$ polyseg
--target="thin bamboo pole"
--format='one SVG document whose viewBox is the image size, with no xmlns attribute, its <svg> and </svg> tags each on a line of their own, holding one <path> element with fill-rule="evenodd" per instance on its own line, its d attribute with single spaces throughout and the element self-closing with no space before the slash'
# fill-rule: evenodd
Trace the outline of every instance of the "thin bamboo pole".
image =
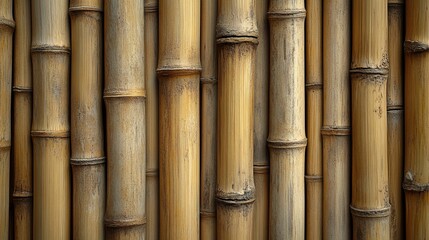
<svg viewBox="0 0 429 240">
<path fill-rule="evenodd" d="M 429 131 L 429 120 L 427 116 L 429 115 L 429 105 L 427 100 L 429 96 L 429 70 L 428 66 L 429 62 L 429 1 L 423 0 L 417 0 L 413 1 L 406 1 L 405 12 L 406 22 L 405 42 L 404 45 L 406 54 L 405 55 L 405 154 L 404 177 L 403 187 L 405 191 L 405 209 L 406 239 L 429 239 L 429 165 L 428 161 L 429 149 L 429 141 L 428 137 Z"/>
<path fill-rule="evenodd" d="M 352 81 L 352 118 L 353 125 L 352 130 L 352 198 L 350 209 L 353 219 L 353 239 L 389 239 L 390 206 L 389 202 L 388 179 L 387 140 L 386 83 L 388 75 L 388 29 L 387 0 L 374 1 L 368 0 L 354 0 L 353 4 L 351 77 Z"/>
<path fill-rule="evenodd" d="M 323 126 L 321 132 L 323 136 L 323 179 L 323 239 L 350 239 L 351 235 L 351 220 L 349 208 L 350 203 L 351 165 L 351 148 L 350 135 L 351 131 L 350 100 L 350 80 L 349 76 L 351 49 L 351 1 L 335 0 L 326 0 L 323 6 L 323 47 L 324 103 Z"/>
<path fill-rule="evenodd" d="M 257 38 L 258 34 L 254 0 L 233 1 L 227 0 L 219 0 L 218 5 L 217 36 L 219 69 L 218 74 L 218 110 L 217 187 L 216 193 L 217 205 L 217 239 L 251 239 L 253 231 L 253 203 L 255 199 L 255 189 L 253 173 L 253 136 L 254 90 L 256 51 Z"/>
<path fill-rule="evenodd" d="M 321 133 L 323 106 L 323 97 L 322 88 L 323 84 L 322 45 L 322 14 L 323 10 L 322 5 L 323 1 L 319 0 L 306 0 L 306 7 L 308 14 L 306 21 L 306 53 L 305 57 L 306 63 L 306 117 L 307 115 L 306 127 L 308 139 L 308 143 L 306 151 L 306 171 L 305 175 L 306 193 L 306 213 L 305 217 L 306 221 L 306 239 L 322 239 L 322 200 L 323 194 L 322 173 L 323 169 L 322 154 L 322 140 Z"/>
<path fill-rule="evenodd" d="M 160 227 L 160 239 L 198 239 L 200 235 L 199 217 L 200 179 L 200 147 L 199 96 L 201 63 L 200 62 L 200 0 L 169 1 L 165 0 L 160 0 L 159 11 L 159 57 L 158 66 L 159 90 L 159 131 L 160 143 L 159 157 L 160 163 Z"/>
<path fill-rule="evenodd" d="M 216 190 L 216 122 L 217 100 L 217 71 L 216 40 L 215 36 L 216 32 L 217 0 L 201 0 L 201 60 L 202 64 L 201 81 L 201 171 L 200 210 L 201 239 L 206 240 L 216 240 L 216 202 L 215 198 Z"/>
<path fill-rule="evenodd" d="M 103 50 L 102 37 L 102 12 L 103 4 L 102 0 L 70 0 L 71 36 L 72 51 L 71 56 L 71 140 L 71 160 L 73 179 L 73 238 L 78 239 L 104 239 L 105 183 L 105 165 L 102 106 L 103 106 L 102 91 L 103 62 L 102 55 Z"/>
<path fill-rule="evenodd" d="M 11 115 L 12 81 L 12 68 L 13 34 L 15 23 L 13 19 L 13 4 L 12 0 L 0 0 L 0 104 L 0 157 L 0 239 L 8 239 L 9 225 L 9 211 L 10 161 L 11 137 Z"/>
<path fill-rule="evenodd" d="M 304 0 L 295 1 L 279 0 L 271 0 L 269 8 L 270 36 L 270 107 L 268 144 L 270 153 L 270 239 L 304 239 L 305 231 L 304 227 L 305 221 L 305 191 L 304 187 L 305 157 L 305 150 L 307 142 L 305 131 L 305 63 L 304 58 L 305 38 L 304 23 L 306 12 L 304 6 Z"/>
<path fill-rule="evenodd" d="M 390 230 L 391 239 L 399 240 L 404 238 L 403 215 L 403 198 L 402 185 L 404 157 L 403 143 L 404 131 L 403 88 L 403 64 L 404 16 L 404 4 L 403 0 L 389 0 L 388 16 L 389 60 L 390 67 L 389 76 L 387 83 L 387 113 L 388 135 L 387 148 L 388 146 L 389 182 L 389 194 L 391 207 Z"/>
<path fill-rule="evenodd" d="M 14 15 L 16 22 L 16 28 L 14 40 L 13 91 L 14 92 L 13 145 L 18 147 L 13 148 L 14 168 L 14 189 L 13 193 L 14 203 L 14 231 L 15 239 L 31 239 L 32 233 L 32 207 L 33 185 L 33 172 L 32 153 L 31 132 L 32 110 L 32 83 L 31 46 L 31 1 L 27 0 L 14 0 Z"/>
</svg>

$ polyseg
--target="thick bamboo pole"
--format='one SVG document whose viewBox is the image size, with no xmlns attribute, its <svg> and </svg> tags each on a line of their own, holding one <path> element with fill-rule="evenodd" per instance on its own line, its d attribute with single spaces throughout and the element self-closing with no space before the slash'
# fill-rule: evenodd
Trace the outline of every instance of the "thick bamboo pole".
<svg viewBox="0 0 429 240">
<path fill-rule="evenodd" d="M 105 219 L 106 239 L 145 239 L 146 214 L 145 210 L 146 162 L 146 129 L 145 102 L 144 55 L 144 1 L 132 0 L 115 1 L 107 0 L 104 5 L 105 14 L 104 18 L 105 42 L 104 46 L 105 62 L 105 82 L 104 97 L 106 106 L 107 168 L 107 193 Z"/>
<path fill-rule="evenodd" d="M 281 0 L 271 0 L 269 8 L 270 34 L 270 108 L 268 144 L 270 151 L 270 239 L 304 239 L 305 205 L 304 173 L 305 169 L 305 149 L 307 142 L 305 131 L 305 65 L 304 56 L 305 40 L 304 21 L 306 14 L 304 6 L 304 0 L 293 1 Z"/>
<path fill-rule="evenodd" d="M 71 36 L 72 49 L 71 54 L 71 148 L 71 160 L 73 179 L 73 238 L 78 239 L 104 239 L 105 183 L 105 165 L 103 123 L 102 108 L 103 104 L 102 93 L 103 60 L 102 56 L 103 48 L 102 32 L 103 28 L 102 17 L 103 0 L 70 0 Z"/>
<path fill-rule="evenodd" d="M 159 55 L 158 66 L 159 90 L 159 126 L 160 148 L 159 152 L 160 176 L 160 222 L 160 239 L 199 239 L 199 232 L 200 164 L 200 124 L 199 105 L 200 72 L 201 68 L 200 57 L 200 0 L 183 0 L 177 1 L 159 0 Z"/>
<path fill-rule="evenodd" d="M 324 103 L 323 125 L 322 129 L 323 141 L 323 218 L 323 239 L 350 239 L 351 235 L 351 220 L 349 208 L 350 203 L 351 165 L 351 148 L 350 135 L 351 131 L 350 100 L 350 80 L 349 76 L 351 47 L 351 1 L 335 0 L 325 0 L 323 7 L 323 49 Z"/>
<path fill-rule="evenodd" d="M 429 96 L 429 70 L 428 66 L 429 62 L 429 14 L 428 10 L 429 6 L 429 1 L 423 0 L 417 0 L 413 1 L 406 1 L 405 12 L 406 22 L 405 42 L 404 45 L 406 54 L 405 55 L 405 154 L 404 177 L 403 187 L 405 191 L 405 209 L 406 239 L 429 239 L 429 164 L 428 160 L 429 150 L 429 141 L 428 137 L 429 131 L 429 105 L 427 100 Z"/>
<path fill-rule="evenodd" d="M 306 196 L 306 213 L 305 217 L 306 223 L 306 239 L 322 239 L 322 193 L 323 188 L 322 179 L 323 164 L 322 159 L 322 140 L 321 133 L 323 106 L 323 97 L 322 88 L 323 84 L 322 45 L 322 13 L 323 8 L 321 0 L 306 0 L 307 15 L 306 24 L 306 53 L 305 57 L 306 63 L 306 117 L 307 115 L 306 127 L 308 139 L 308 143 L 306 151 L 306 168 L 305 172 Z"/>
<path fill-rule="evenodd" d="M 32 127 L 34 170 L 33 239 L 70 239 L 70 172 L 69 159 L 70 155 L 69 122 L 69 106 L 70 42 L 68 4 L 68 0 L 34 0 L 32 4 L 32 46 L 33 82 L 33 112 Z"/>
<path fill-rule="evenodd" d="M 243 0 L 239 1 L 221 0 L 218 3 L 217 36 L 219 69 L 218 74 L 218 110 L 217 187 L 216 193 L 217 203 L 217 239 L 251 239 L 253 231 L 253 203 L 255 199 L 255 188 L 253 174 L 253 136 L 254 90 L 256 51 L 257 38 L 258 34 L 254 0 Z"/>
<path fill-rule="evenodd" d="M 351 76 L 352 82 L 352 198 L 350 209 L 353 219 L 353 239 L 390 239 L 390 234 L 389 230 L 390 210 L 388 184 L 387 139 L 386 82 L 388 75 L 388 29 L 387 0 L 374 1 L 368 0 L 354 0 L 353 3 Z"/>
</svg>

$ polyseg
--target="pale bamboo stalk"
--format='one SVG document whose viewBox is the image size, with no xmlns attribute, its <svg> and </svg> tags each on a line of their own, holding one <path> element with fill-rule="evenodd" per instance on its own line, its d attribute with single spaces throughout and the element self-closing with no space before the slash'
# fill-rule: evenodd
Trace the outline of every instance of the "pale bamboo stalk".
<svg viewBox="0 0 429 240">
<path fill-rule="evenodd" d="M 304 6 L 304 0 L 293 1 L 281 0 L 271 0 L 269 8 L 270 36 L 270 99 L 269 132 L 268 143 L 270 155 L 270 239 L 304 239 L 305 231 L 305 191 L 304 187 L 305 157 L 305 152 L 307 141 L 305 131 L 305 63 L 304 57 L 305 43 L 304 21 L 306 14 Z"/>
<path fill-rule="evenodd" d="M 389 223 L 390 219 L 390 210 L 388 184 L 387 135 L 386 82 L 388 75 L 388 29 L 387 0 L 374 1 L 370 0 L 353 0 L 351 77 L 352 96 L 352 198 L 350 207 L 353 223 L 353 239 L 390 239 Z"/>
<path fill-rule="evenodd" d="M 216 122 L 217 100 L 217 77 L 216 32 L 217 0 L 201 0 L 201 61 L 202 65 L 201 80 L 201 171 L 200 210 L 201 240 L 216 240 L 216 201 L 215 197 L 216 191 Z"/>
<path fill-rule="evenodd" d="M 429 141 L 428 137 L 429 131 L 428 125 L 429 105 L 427 100 L 429 96 L 429 87 L 428 83 L 429 71 L 428 65 L 429 63 L 429 14 L 428 10 L 429 6 L 429 2 L 425 0 L 417 0 L 413 1 L 406 1 L 405 12 L 405 41 L 404 45 L 405 51 L 405 154 L 404 177 L 403 187 L 405 191 L 405 225 L 406 239 L 429 239 L 429 165 L 428 161 L 429 149 Z"/>
<path fill-rule="evenodd" d="M 103 25 L 102 20 L 103 0 L 70 0 L 71 38 L 72 49 L 71 54 L 71 154 L 71 162 L 73 178 L 73 239 L 104 239 L 105 183 L 105 163 L 102 107 L 103 105 L 102 92 L 103 60 L 102 55 L 103 49 L 102 36 Z"/>
<path fill-rule="evenodd" d="M 69 163 L 70 151 L 69 93 L 70 55 L 70 41 L 68 7 L 68 0 L 34 0 L 32 4 L 32 46 L 33 82 L 33 111 L 32 128 L 34 171 L 33 235 L 33 239 L 70 239 L 70 202 L 71 198 L 70 187 L 70 167 Z"/>
<path fill-rule="evenodd" d="M 11 138 L 11 131 L 12 87 L 12 69 L 13 35 L 15 24 L 13 17 L 13 4 L 12 0 L 0 0 L 0 114 L 1 118 L 0 123 L 0 239 L 8 239 L 9 227 L 9 198 L 10 176 L 10 160 Z"/>
<path fill-rule="evenodd" d="M 159 239 L 159 188 L 158 139 L 158 84 L 156 72 L 158 57 L 158 0 L 145 0 L 145 26 L 144 30 L 145 44 L 145 80 L 147 96 L 146 109 L 146 115 L 147 119 L 146 126 L 146 137 L 147 151 L 146 155 L 147 159 L 146 178 L 146 212 L 147 216 L 146 239 L 153 240 Z"/>
<path fill-rule="evenodd" d="M 306 166 L 305 170 L 306 198 L 305 220 L 306 232 L 306 239 L 322 239 L 322 196 L 323 190 L 322 173 L 323 169 L 322 154 L 322 138 L 321 133 L 323 106 L 323 94 L 322 89 L 323 83 L 322 46 L 322 11 L 322 0 L 306 0 L 307 15 L 306 24 L 306 53 L 305 57 L 306 63 L 306 113 L 307 119 L 306 124 L 306 128 L 308 139 L 308 143 L 306 151 Z"/>
<path fill-rule="evenodd" d="M 404 158 L 403 141 L 404 132 L 403 87 L 403 65 L 404 17 L 404 4 L 403 0 L 389 0 L 388 16 L 389 60 L 390 67 L 389 76 L 387 83 L 387 111 L 388 137 L 387 146 L 388 150 L 389 184 L 389 194 L 391 207 L 390 230 L 391 239 L 396 240 L 404 239 L 403 203 L 404 205 L 402 186 Z"/>
<path fill-rule="evenodd" d="M 200 106 L 199 102 L 200 74 L 201 67 L 200 58 L 200 0 L 187 0 L 177 1 L 159 0 L 159 58 L 158 63 L 159 93 L 159 131 L 160 197 L 160 239 L 198 239 L 200 235 L 199 217 L 200 179 Z"/>
<path fill-rule="evenodd" d="M 323 239 L 351 239 L 351 218 L 349 208 L 350 203 L 351 165 L 351 148 L 350 135 L 351 131 L 350 100 L 350 80 L 349 76 L 351 49 L 351 1 L 335 0 L 325 0 L 323 6 L 323 63 L 324 89 L 323 94 L 324 98 L 323 121 L 322 133 L 323 137 Z"/>
</svg>

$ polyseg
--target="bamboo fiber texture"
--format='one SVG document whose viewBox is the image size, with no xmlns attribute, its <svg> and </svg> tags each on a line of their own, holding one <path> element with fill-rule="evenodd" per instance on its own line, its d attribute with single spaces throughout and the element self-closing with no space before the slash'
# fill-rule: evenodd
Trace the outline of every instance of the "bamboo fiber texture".
<svg viewBox="0 0 429 240">
<path fill-rule="evenodd" d="M 414 1 L 406 1 L 406 26 L 405 41 L 404 45 L 405 49 L 405 153 L 404 179 L 403 186 L 405 193 L 406 239 L 429 239 L 429 164 L 428 160 L 429 140 L 427 137 L 429 129 L 429 120 L 427 117 L 429 113 L 429 106 L 427 99 L 429 96 L 429 70 L 428 66 L 429 62 L 429 21 L 428 23 L 429 14 L 427 10 L 429 7 L 429 1 L 418 0 Z"/>
<path fill-rule="evenodd" d="M 107 193 L 105 217 L 106 239 L 145 239 L 146 213 L 145 209 L 146 165 L 146 131 L 145 100 L 146 94 L 144 77 L 144 2 L 135 0 L 125 0 L 123 1 L 106 1 L 104 5 L 105 42 L 104 46 L 105 62 L 105 81 L 104 96 L 106 111 L 107 165 Z"/>
<path fill-rule="evenodd" d="M 175 1 L 159 0 L 159 52 L 158 67 L 159 91 L 159 134 L 160 192 L 160 239 L 198 239 L 200 227 L 199 223 L 200 173 L 200 106 L 199 102 L 200 94 L 200 72 L 201 68 L 200 57 L 200 0 L 187 0 Z"/>
<path fill-rule="evenodd" d="M 305 231 L 305 202 L 304 176 L 305 168 L 305 149 L 307 142 L 305 131 L 305 63 L 304 59 L 305 41 L 304 21 L 306 14 L 304 6 L 304 0 L 297 1 L 271 0 L 269 7 L 270 35 L 270 107 L 268 144 L 270 152 L 270 239 L 304 239 Z"/>
</svg>

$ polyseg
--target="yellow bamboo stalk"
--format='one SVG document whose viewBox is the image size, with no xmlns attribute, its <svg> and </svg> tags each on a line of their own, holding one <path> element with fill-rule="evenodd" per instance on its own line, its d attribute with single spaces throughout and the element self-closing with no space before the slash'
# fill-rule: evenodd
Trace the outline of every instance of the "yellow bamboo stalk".
<svg viewBox="0 0 429 240">
<path fill-rule="evenodd" d="M 305 231 L 305 200 L 304 178 L 305 166 L 305 149 L 307 142 L 305 131 L 305 62 L 304 57 L 305 39 L 304 22 L 306 14 L 304 6 L 304 0 L 293 1 L 281 0 L 271 0 L 269 8 L 270 36 L 270 107 L 268 144 L 270 152 L 270 239 L 304 239 Z"/>
<path fill-rule="evenodd" d="M 323 188 L 322 179 L 323 164 L 322 159 L 322 140 L 321 133 L 323 106 L 322 80 L 323 76 L 322 55 L 322 1 L 320 0 L 306 0 L 307 15 L 306 24 L 306 54 L 305 58 L 306 62 L 306 110 L 307 122 L 306 127 L 308 139 L 308 143 L 306 151 L 306 174 L 305 178 L 306 190 L 306 213 L 305 217 L 306 221 L 306 239 L 322 239 L 322 192 Z"/>
<path fill-rule="evenodd" d="M 69 159 L 70 155 L 69 120 L 69 107 L 70 41 L 68 7 L 68 0 L 34 0 L 32 4 L 32 44 L 33 82 L 33 112 L 32 129 L 34 170 L 33 239 L 70 239 L 70 172 Z"/>
<path fill-rule="evenodd" d="M 102 31 L 103 29 L 102 16 L 103 0 L 70 0 L 71 38 L 72 49 L 71 56 L 72 60 L 71 67 L 71 160 L 73 179 L 73 238 L 78 239 L 104 239 L 105 184 L 105 164 L 102 106 L 103 102 L 102 95 L 103 57 Z"/>
<path fill-rule="evenodd" d="M 351 36 L 351 1 L 335 0 L 325 0 L 323 6 L 323 57 L 324 95 L 323 126 L 321 132 L 323 136 L 323 226 L 323 239 L 351 239 L 351 220 L 349 208 L 350 203 L 351 165 L 351 145 L 350 138 L 351 128 L 350 103 L 350 80 L 349 76 L 351 48 L 350 38 Z"/>
<path fill-rule="evenodd" d="M 159 90 L 159 140 L 160 188 L 160 239 L 199 239 L 199 226 L 200 170 L 200 149 L 199 94 L 201 65 L 200 60 L 200 0 L 169 1 L 165 0 L 159 0 L 159 57 L 158 66 Z"/>
<path fill-rule="evenodd" d="M 11 114 L 12 104 L 11 100 L 12 96 L 12 68 L 13 34 L 15 23 L 13 19 L 13 5 L 12 0 L 0 0 L 0 117 L 1 115 L 0 124 L 0 239 L 8 239 L 9 225 L 9 188 L 10 184 L 9 180 L 10 176 L 10 159 L 11 137 Z"/>
<path fill-rule="evenodd" d="M 388 75 L 388 29 L 387 0 L 374 1 L 370 0 L 354 0 L 353 4 L 351 77 L 352 81 L 352 197 L 350 208 L 353 220 L 353 239 L 389 239 L 390 206 L 389 202 L 388 179 L 387 144 L 386 82 Z"/>
<path fill-rule="evenodd" d="M 145 239 L 146 211 L 145 213 L 146 153 L 145 79 L 144 72 L 144 1 L 133 0 L 113 1 L 107 0 L 104 5 L 104 27 L 105 81 L 104 97 L 106 106 L 106 115 L 107 161 L 107 193 L 105 217 L 106 239 Z"/>
<path fill-rule="evenodd" d="M 429 239 L 429 166 L 428 159 L 429 141 L 428 137 L 429 125 L 429 105 L 427 101 L 429 94 L 429 87 L 428 83 L 429 71 L 428 65 L 429 63 L 429 15 L 428 10 L 429 6 L 429 2 L 425 0 L 417 0 L 413 1 L 406 1 L 405 12 L 406 22 L 405 42 L 404 45 L 406 54 L 405 55 L 405 154 L 404 177 L 403 187 L 405 191 L 405 209 L 406 239 Z"/>
</svg>

